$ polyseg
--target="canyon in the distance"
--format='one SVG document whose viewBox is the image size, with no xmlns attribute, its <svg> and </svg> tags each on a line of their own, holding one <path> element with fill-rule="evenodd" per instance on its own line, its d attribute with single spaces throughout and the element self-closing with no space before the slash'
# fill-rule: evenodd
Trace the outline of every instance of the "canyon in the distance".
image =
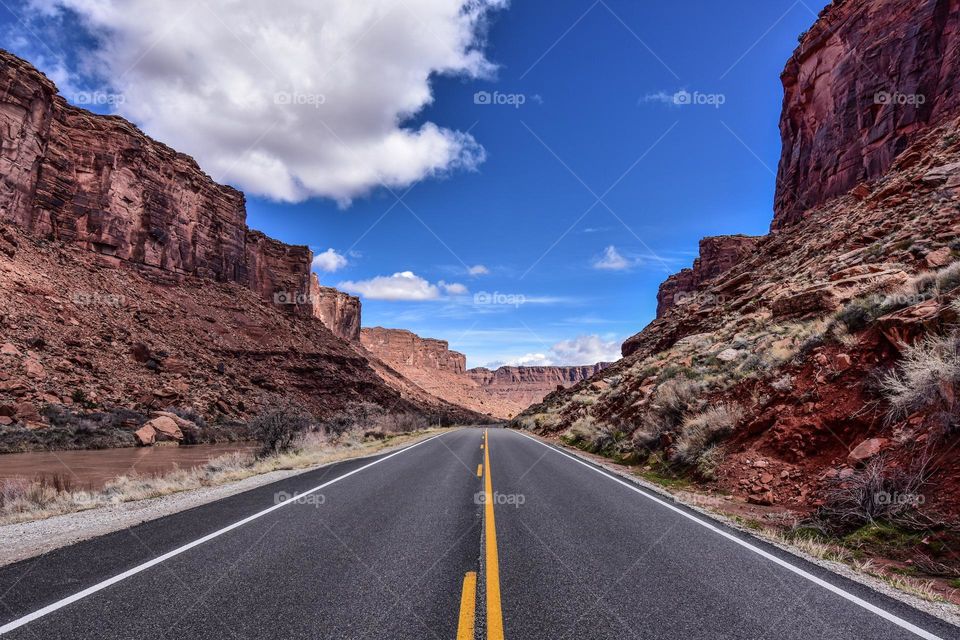
<svg viewBox="0 0 960 640">
<path fill-rule="evenodd" d="M 432 423 L 509 419 L 553 390 L 582 381 L 597 371 L 600 365 L 465 370 L 465 356 L 448 350 L 447 343 L 403 331 L 363 327 L 360 299 L 322 284 L 311 270 L 311 249 L 279 242 L 247 226 L 244 194 L 212 180 L 191 158 L 151 139 L 123 118 L 97 115 L 68 104 L 51 81 L 27 62 L 0 51 L 0 129 L 3 143 L 0 149 L 0 279 L 5 295 L 0 303 L 3 366 L 0 372 L 0 440 L 5 450 L 135 444 L 133 433 L 161 409 L 182 407 L 213 424 L 241 422 L 278 400 L 289 400 L 323 416 L 366 402 Z M 79 414 L 127 412 L 93 434 L 73 429 L 62 413 Z"/>
</svg>

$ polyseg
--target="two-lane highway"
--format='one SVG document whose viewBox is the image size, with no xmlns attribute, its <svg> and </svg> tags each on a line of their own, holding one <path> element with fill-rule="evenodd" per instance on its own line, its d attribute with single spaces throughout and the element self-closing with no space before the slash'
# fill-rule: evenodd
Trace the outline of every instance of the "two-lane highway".
<svg viewBox="0 0 960 640">
<path fill-rule="evenodd" d="M 0 632 L 11 638 L 463 638 L 478 637 L 529 640 L 575 638 L 960 638 L 960 629 L 708 520 L 524 434 L 498 429 L 461 429 L 383 456 L 341 463 L 0 569 Z M 296 501 L 276 502 L 287 494 L 303 496 Z"/>
</svg>

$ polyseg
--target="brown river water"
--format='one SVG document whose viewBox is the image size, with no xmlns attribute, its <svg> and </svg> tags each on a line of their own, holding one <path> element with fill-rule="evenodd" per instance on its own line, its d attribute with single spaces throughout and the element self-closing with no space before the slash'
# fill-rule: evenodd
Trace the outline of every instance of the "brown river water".
<svg viewBox="0 0 960 640">
<path fill-rule="evenodd" d="M 59 476 L 67 480 L 74 489 L 92 489 L 101 488 L 110 480 L 121 475 L 155 476 L 168 472 L 178 467 L 184 469 L 199 466 L 218 456 L 235 452 L 253 451 L 252 445 L 240 443 L 227 444 L 208 444 L 185 446 L 163 446 L 94 450 L 35 452 L 0 454 L 0 479 L 23 478 L 29 480 Z"/>
</svg>

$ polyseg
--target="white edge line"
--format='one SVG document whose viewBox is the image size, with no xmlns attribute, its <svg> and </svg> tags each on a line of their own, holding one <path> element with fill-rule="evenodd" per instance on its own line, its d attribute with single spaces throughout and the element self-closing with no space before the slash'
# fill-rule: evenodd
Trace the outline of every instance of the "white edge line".
<svg viewBox="0 0 960 640">
<path fill-rule="evenodd" d="M 296 503 L 303 497 L 323 489 L 337 482 L 439 437 L 445 434 L 439 434 L 404 448 L 351 471 L 252 515 L 121 573 L 6 624 L 0 627 L 0 636 L 102 590 L 209 541 L 283 507 Z"/>
<path fill-rule="evenodd" d="M 613 481 L 618 483 L 708 529 L 822 587 L 875 614 L 920 637 L 930 640 L 945 640 L 840 588 L 814 575 L 699 518 L 663 500 L 651 495 L 639 487 L 624 480 L 613 476 L 582 460 L 542 441 L 519 431 L 514 432 L 582 465 Z"/>
</svg>

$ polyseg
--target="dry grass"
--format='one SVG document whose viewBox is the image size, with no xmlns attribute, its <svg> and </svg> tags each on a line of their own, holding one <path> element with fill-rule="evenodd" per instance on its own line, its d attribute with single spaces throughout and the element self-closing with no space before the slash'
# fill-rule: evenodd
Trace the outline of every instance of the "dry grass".
<svg viewBox="0 0 960 640">
<path fill-rule="evenodd" d="M 360 434 L 353 433 L 337 438 L 320 433 L 310 433 L 303 435 L 289 452 L 257 458 L 253 453 L 232 453 L 212 459 L 205 464 L 191 469 L 176 469 L 169 473 L 157 476 L 124 475 L 116 478 L 97 491 L 76 490 L 49 480 L 29 481 L 19 479 L 0 481 L 0 525 L 29 521 L 104 506 L 159 497 L 181 492 L 222 485 L 273 471 L 305 469 L 363 455 L 370 455 L 389 446 L 396 446 L 443 430 L 433 429 L 413 433 L 389 435 L 382 438 L 366 439 Z"/>
<path fill-rule="evenodd" d="M 956 389 L 960 381 L 960 334 L 955 333 L 944 337 L 930 337 L 917 344 L 907 348 L 897 370 L 882 379 L 881 388 L 884 395 L 890 404 L 892 417 L 897 418 L 906 416 L 935 404 L 951 404 L 955 403 Z"/>
<path fill-rule="evenodd" d="M 683 421 L 676 449 L 676 459 L 685 464 L 695 464 L 709 446 L 726 437 L 732 433 L 743 416 L 743 411 L 740 406 L 733 404 L 717 404 L 696 415 L 686 417 Z"/>
</svg>

